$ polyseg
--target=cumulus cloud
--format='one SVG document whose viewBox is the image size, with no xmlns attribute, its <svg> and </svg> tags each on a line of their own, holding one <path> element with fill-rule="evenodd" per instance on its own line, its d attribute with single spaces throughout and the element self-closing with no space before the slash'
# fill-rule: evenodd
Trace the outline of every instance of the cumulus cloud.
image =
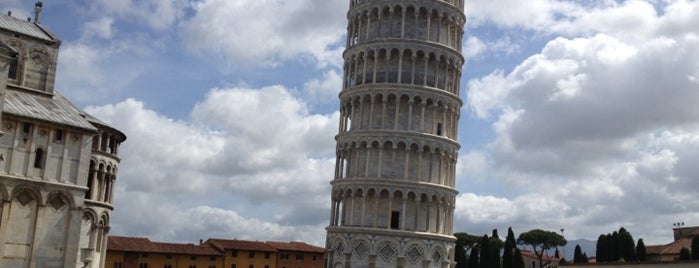
<svg viewBox="0 0 699 268">
<path fill-rule="evenodd" d="M 183 42 L 187 48 L 210 55 L 223 54 L 234 66 L 274 66 L 299 55 L 307 55 L 323 66 L 329 63 L 339 66 L 341 62 L 339 57 L 341 49 L 336 44 L 341 43 L 345 27 L 346 2 L 339 0 L 292 0 L 279 1 L 273 0 L 245 1 L 205 0 L 193 3 L 195 15 L 182 22 L 179 26 Z"/>
<path fill-rule="evenodd" d="M 97 20 L 85 23 L 83 30 L 83 37 L 90 38 L 94 36 L 105 39 L 110 39 L 114 36 L 114 31 L 113 27 L 114 19 L 110 17 L 103 17 Z"/>
<path fill-rule="evenodd" d="M 656 230 L 667 229 L 668 222 L 698 220 L 699 202 L 691 197 L 698 184 L 694 178 L 695 166 L 687 163 L 696 160 L 696 134 L 699 129 L 698 86 L 692 78 L 699 68 L 699 36 L 695 28 L 699 2 L 673 1 L 661 6 L 643 1 L 607 2 L 589 6 L 560 1 L 535 1 L 526 3 L 527 8 L 497 11 L 493 4 L 475 1 L 474 7 L 486 13 L 476 20 L 492 22 L 504 27 L 525 28 L 553 38 L 537 54 L 529 56 L 510 71 L 498 70 L 468 82 L 467 105 L 473 116 L 491 121 L 496 137 L 480 151 L 470 152 L 465 159 L 471 162 L 467 170 L 518 189 L 519 193 L 507 198 L 462 193 L 457 204 L 457 226 L 513 224 L 531 229 L 546 227 L 556 230 L 562 227 L 574 237 L 593 238 L 623 226 L 642 234 L 652 243 L 666 241 L 668 236 Z M 537 19 L 533 12 L 543 12 Z"/>
<path fill-rule="evenodd" d="M 175 0 L 145 1 L 131 0 L 121 1 L 99 0 L 97 1 L 92 1 L 89 6 L 93 13 L 117 16 L 123 20 L 132 21 L 143 23 L 153 30 L 161 31 L 166 30 L 174 26 L 178 21 L 184 17 L 186 8 L 190 3 L 186 0 Z"/>
<path fill-rule="evenodd" d="M 123 160 L 121 164 L 115 205 L 127 213 L 114 213 L 114 223 L 122 233 L 151 235 L 161 239 L 180 239 L 201 236 L 217 236 L 226 238 L 277 239 L 299 239 L 321 242 L 324 235 L 322 227 L 326 224 L 328 206 L 329 182 L 334 168 L 333 139 L 339 114 L 309 114 L 305 104 L 290 94 L 287 88 L 280 86 L 271 86 L 257 89 L 237 87 L 212 89 L 192 110 L 190 121 L 171 119 L 147 107 L 143 102 L 130 99 L 111 105 L 87 107 L 86 111 L 110 123 L 127 134 L 129 138 L 120 149 Z M 143 215 L 144 219 L 133 221 L 134 215 Z M 263 238 L 259 228 L 265 228 Z"/>
<path fill-rule="evenodd" d="M 334 69 L 330 69 L 325 72 L 321 78 L 317 79 L 313 79 L 305 83 L 304 84 L 303 89 L 305 97 L 304 99 L 312 103 L 319 104 L 325 103 L 329 100 L 337 100 L 342 87 L 342 73 Z"/>
</svg>

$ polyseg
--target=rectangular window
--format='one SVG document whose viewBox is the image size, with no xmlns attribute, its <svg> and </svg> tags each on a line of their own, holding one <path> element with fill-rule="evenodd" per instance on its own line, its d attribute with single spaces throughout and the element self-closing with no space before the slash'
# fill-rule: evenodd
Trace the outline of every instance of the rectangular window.
<svg viewBox="0 0 699 268">
<path fill-rule="evenodd" d="M 296 260 L 303 260 L 304 258 L 304 254 L 300 253 L 298 254 L 296 254 Z"/>
<path fill-rule="evenodd" d="M 237 265 L 235 264 L 231 264 L 231 268 L 237 268 Z"/>
<path fill-rule="evenodd" d="M 54 138 L 55 143 L 56 142 L 61 142 L 63 139 L 63 131 L 61 130 L 56 130 Z"/>
<path fill-rule="evenodd" d="M 196 256 L 195 255 L 191 255 L 190 258 L 190 260 L 196 260 Z"/>
<path fill-rule="evenodd" d="M 44 153 L 43 149 L 39 148 L 37 148 L 35 153 L 34 166 L 36 168 L 43 168 L 44 157 Z"/>
<path fill-rule="evenodd" d="M 166 259 L 172 259 L 172 255 L 170 254 L 166 254 L 165 258 L 166 256 Z"/>
<path fill-rule="evenodd" d="M 269 259 L 270 257 L 270 252 L 265 252 L 265 259 Z"/>
<path fill-rule="evenodd" d="M 214 256 L 210 256 L 210 260 L 213 261 L 217 260 L 216 259 L 216 257 Z"/>
<path fill-rule="evenodd" d="M 254 268 L 254 265 L 250 264 L 249 267 L 250 268 Z"/>
<path fill-rule="evenodd" d="M 233 257 L 237 257 L 238 255 L 238 251 L 237 250 L 233 250 L 231 253 L 232 258 Z"/>
<path fill-rule="evenodd" d="M 312 256 L 312 261 L 316 261 L 317 260 L 317 256 Z"/>
<path fill-rule="evenodd" d="M 11 63 L 10 62 L 10 66 L 8 74 L 8 78 L 13 79 L 17 79 L 18 69 L 18 59 L 13 59 Z M 19 57 L 19 56 L 20 55 L 16 56 Z"/>
<path fill-rule="evenodd" d="M 255 256 L 255 252 L 254 251 L 250 251 L 249 254 L 249 258 L 254 258 Z"/>
<path fill-rule="evenodd" d="M 26 135 L 25 136 L 30 134 L 31 130 L 31 124 L 27 123 L 23 123 L 22 128 L 22 134 Z"/>
<path fill-rule="evenodd" d="M 400 216 L 400 212 L 398 211 L 392 211 L 391 216 L 391 229 L 397 229 L 399 228 Z"/>
</svg>

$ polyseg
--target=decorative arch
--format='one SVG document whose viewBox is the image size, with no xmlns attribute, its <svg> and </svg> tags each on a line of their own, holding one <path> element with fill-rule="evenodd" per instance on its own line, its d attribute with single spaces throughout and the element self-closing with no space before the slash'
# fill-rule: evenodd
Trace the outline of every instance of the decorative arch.
<svg viewBox="0 0 699 268">
<path fill-rule="evenodd" d="M 47 196 L 46 201 L 47 205 L 54 208 L 56 211 L 62 208 L 66 205 L 71 209 L 75 207 L 75 202 L 71 195 L 66 192 L 62 190 L 51 191 Z"/>
</svg>

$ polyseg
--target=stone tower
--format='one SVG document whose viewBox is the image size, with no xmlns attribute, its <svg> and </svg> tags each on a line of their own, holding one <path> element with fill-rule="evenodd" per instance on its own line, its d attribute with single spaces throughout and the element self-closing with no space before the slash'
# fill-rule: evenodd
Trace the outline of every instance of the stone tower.
<svg viewBox="0 0 699 268">
<path fill-rule="evenodd" d="M 461 70 L 464 60 L 461 51 L 463 30 L 465 20 L 463 0 L 351 0 L 348 15 L 348 35 L 344 59 L 344 75 L 343 88 L 340 94 L 340 119 L 336 150 L 336 166 L 332 187 L 330 224 L 327 229 L 325 266 L 329 268 L 344 267 L 449 267 L 454 265 L 453 213 L 456 193 L 455 184 L 455 170 L 459 145 L 456 140 L 461 103 L 459 95 Z"/>
</svg>

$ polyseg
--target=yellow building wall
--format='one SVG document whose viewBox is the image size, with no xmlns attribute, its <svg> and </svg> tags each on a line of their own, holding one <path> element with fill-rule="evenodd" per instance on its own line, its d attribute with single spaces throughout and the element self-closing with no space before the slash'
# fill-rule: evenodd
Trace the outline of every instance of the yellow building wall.
<svg viewBox="0 0 699 268">
<path fill-rule="evenodd" d="M 103 268 L 113 268 L 115 267 L 115 263 L 119 263 L 117 262 L 123 263 L 124 261 L 124 252 L 107 251 L 107 254 L 105 262 L 105 267 Z M 123 265 L 122 263 L 122 267 L 124 267 Z"/>
<path fill-rule="evenodd" d="M 234 251 L 238 254 L 234 256 L 233 250 L 226 250 L 224 257 L 224 268 L 233 268 L 235 263 L 235 268 L 276 268 L 276 253 L 272 252 L 253 251 L 255 256 L 251 257 L 250 253 L 251 251 L 240 250 Z"/>
<path fill-rule="evenodd" d="M 115 268 L 115 263 L 120 263 L 122 264 L 121 268 L 139 268 L 141 264 L 147 264 L 147 268 L 162 268 L 166 267 L 179 268 L 224 268 L 224 258 L 221 256 L 209 256 L 199 255 L 177 254 L 151 253 L 137 253 L 138 257 L 133 260 L 126 260 L 126 255 L 122 252 L 108 251 L 104 268 Z"/>
</svg>

